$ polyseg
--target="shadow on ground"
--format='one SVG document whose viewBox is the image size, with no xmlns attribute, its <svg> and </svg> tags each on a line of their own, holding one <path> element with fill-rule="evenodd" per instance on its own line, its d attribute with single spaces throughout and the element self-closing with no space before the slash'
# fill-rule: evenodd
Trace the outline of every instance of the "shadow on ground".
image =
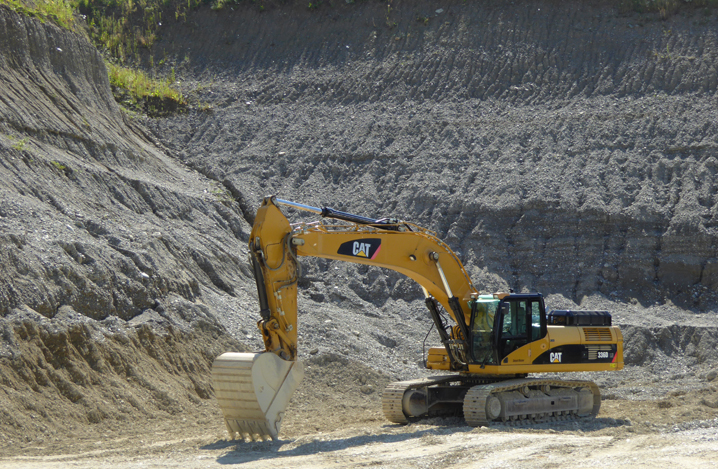
<svg viewBox="0 0 718 469">
<path fill-rule="evenodd" d="M 333 438 L 329 435 L 323 436 L 314 435 L 295 439 L 261 442 L 247 442 L 235 440 L 221 440 L 201 447 L 202 450 L 228 450 L 216 460 L 221 464 L 236 464 L 250 461 L 284 457 L 289 457 L 345 450 L 349 448 L 362 446 L 374 443 L 396 443 L 431 435 L 444 435 L 473 432 L 477 429 L 465 425 L 457 418 L 450 419 L 431 419 L 429 429 L 422 424 L 423 428 L 411 431 L 411 426 L 405 427 L 398 425 L 384 425 L 385 433 L 362 434 L 344 438 Z M 488 429 L 482 427 L 482 431 L 491 432 L 509 432 L 522 429 L 534 431 L 548 431 L 566 433 L 579 431 L 590 432 L 629 425 L 629 421 L 621 419 L 597 418 L 538 423 L 530 424 L 521 421 L 495 425 Z M 394 433 L 403 427 L 408 431 L 400 433 Z"/>
</svg>

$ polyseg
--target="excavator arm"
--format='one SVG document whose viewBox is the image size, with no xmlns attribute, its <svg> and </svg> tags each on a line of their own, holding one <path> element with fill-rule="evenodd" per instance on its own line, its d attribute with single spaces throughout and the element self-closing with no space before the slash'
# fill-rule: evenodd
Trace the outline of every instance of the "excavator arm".
<svg viewBox="0 0 718 469">
<path fill-rule="evenodd" d="M 296 358 L 296 288 L 298 276 L 297 256 L 311 256 L 388 268 L 403 274 L 421 285 L 427 298 L 437 300 L 455 321 L 458 332 L 454 339 L 465 338 L 470 317 L 469 301 L 472 294 L 477 294 L 463 266 L 453 251 L 432 233 L 420 227 L 403 222 L 386 223 L 381 220 L 363 219 L 363 223 L 356 222 L 357 216 L 331 210 L 330 217 L 346 217 L 352 224 L 302 223 L 291 225 L 276 204 L 283 204 L 320 211 L 320 209 L 267 197 L 258 211 L 251 235 L 250 248 L 254 264 L 261 266 L 261 272 L 255 268 L 260 299 L 266 296 L 268 313 L 264 315 L 260 325 L 267 350 L 278 354 L 285 359 L 292 360 Z M 329 209 L 321 209 L 326 213 Z"/>
<path fill-rule="evenodd" d="M 297 360 L 297 283 L 299 276 L 298 256 L 311 256 L 382 267 L 397 271 L 416 281 L 423 289 L 428 307 L 455 370 L 465 369 L 470 351 L 466 343 L 471 312 L 468 302 L 478 294 L 457 255 L 432 232 L 410 223 L 387 219 L 372 219 L 325 208 L 321 209 L 270 197 L 264 199 L 256 215 L 249 241 L 250 259 L 257 283 L 261 319 L 257 322 L 265 344 L 265 351 L 258 353 L 227 353 L 218 357 L 213 366 L 213 375 L 218 400 L 224 413 L 228 430 L 233 437 L 237 434 L 254 438 L 277 437 L 284 409 L 302 377 L 301 365 Z M 290 224 L 279 208 L 279 203 L 345 222 L 334 224 L 318 222 Z M 437 303 L 441 304 L 455 322 L 453 326 L 445 324 L 438 311 Z"/>
</svg>

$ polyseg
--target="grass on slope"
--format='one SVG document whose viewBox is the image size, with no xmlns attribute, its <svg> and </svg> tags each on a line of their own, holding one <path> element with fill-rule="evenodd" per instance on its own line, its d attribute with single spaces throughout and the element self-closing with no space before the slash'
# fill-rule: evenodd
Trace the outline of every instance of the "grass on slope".
<svg viewBox="0 0 718 469">
<path fill-rule="evenodd" d="M 93 20 L 87 17 L 90 34 L 96 46 L 118 44 L 123 41 L 116 38 L 122 34 L 118 30 L 118 25 L 132 24 L 124 14 L 131 14 L 138 6 L 131 0 L 95 0 L 0 0 L 0 3 L 21 14 L 36 18 L 43 22 L 50 21 L 70 31 L 78 32 L 83 31 L 78 8 L 95 4 L 108 5 L 112 4 L 119 5 L 120 20 L 99 15 L 100 21 L 105 27 L 95 27 Z M 106 58 L 116 56 L 111 49 L 103 46 L 110 81 L 116 98 L 127 107 L 142 111 L 150 115 L 161 115 L 187 106 L 184 97 L 173 85 L 175 80 L 174 73 L 166 79 L 151 78 L 143 71 L 115 64 Z M 155 3 L 159 5 L 164 0 L 141 0 L 143 4 Z M 133 37 L 132 41 L 139 41 L 138 37 Z M 125 10 L 121 9 L 123 5 L 127 6 Z"/>
<path fill-rule="evenodd" d="M 75 30 L 75 24 L 74 11 L 76 6 L 74 2 L 66 0 L 36 0 L 32 2 L 20 0 L 0 0 L 0 4 L 4 4 L 16 12 L 29 16 L 37 18 L 44 23 L 48 20 L 66 29 L 73 31 Z"/>
<path fill-rule="evenodd" d="M 175 80 L 174 72 L 166 79 L 155 79 L 150 77 L 143 71 L 118 65 L 111 62 L 106 62 L 108 69 L 110 83 L 117 99 L 127 107 L 142 111 L 151 116 L 158 116 L 170 114 L 186 106 L 186 101 L 181 92 L 172 86 Z"/>
</svg>

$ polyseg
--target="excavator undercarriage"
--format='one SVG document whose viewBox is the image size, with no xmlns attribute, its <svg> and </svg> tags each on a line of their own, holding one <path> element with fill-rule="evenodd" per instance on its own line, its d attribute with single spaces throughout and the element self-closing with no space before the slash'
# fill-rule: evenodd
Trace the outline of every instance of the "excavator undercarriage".
<svg viewBox="0 0 718 469">
<path fill-rule="evenodd" d="M 497 422 L 509 422 L 525 420 L 544 421 L 574 417 L 596 416 L 601 404 L 600 393 L 596 384 L 588 381 L 571 381 L 542 378 L 524 378 L 504 379 L 478 384 L 462 381 L 453 376 L 438 377 L 398 382 L 388 385 L 382 396 L 382 406 L 385 417 L 392 422 L 403 424 L 429 417 L 463 416 L 469 426 L 485 426 Z M 489 381 L 484 378 L 476 381 Z"/>
</svg>

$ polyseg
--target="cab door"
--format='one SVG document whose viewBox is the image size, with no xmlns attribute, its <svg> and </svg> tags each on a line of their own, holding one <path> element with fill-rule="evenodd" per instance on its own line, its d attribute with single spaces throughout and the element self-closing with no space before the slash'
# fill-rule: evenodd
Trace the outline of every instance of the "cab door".
<svg viewBox="0 0 718 469">
<path fill-rule="evenodd" d="M 497 315 L 497 323 L 495 329 L 497 350 L 500 362 L 504 360 L 509 354 L 531 342 L 541 339 L 546 335 L 546 327 L 545 312 L 542 297 L 505 298 L 499 305 L 500 314 Z"/>
</svg>

